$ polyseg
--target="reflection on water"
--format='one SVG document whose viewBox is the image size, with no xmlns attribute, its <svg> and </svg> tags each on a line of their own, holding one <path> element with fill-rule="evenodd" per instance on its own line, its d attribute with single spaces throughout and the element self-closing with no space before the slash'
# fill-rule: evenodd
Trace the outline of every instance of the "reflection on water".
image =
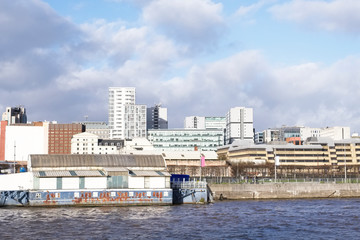
<svg viewBox="0 0 360 240">
<path fill-rule="evenodd" d="M 142 207 L 85 207 L 77 208 L 73 207 L 51 208 L 1 208 L 0 213 L 1 239 L 135 239 L 263 239 L 355 239 L 360 238 L 360 227 L 358 207 L 360 203 L 360 199 L 315 199 L 310 200 L 242 201 L 227 201 L 206 205 L 189 205 Z"/>
</svg>

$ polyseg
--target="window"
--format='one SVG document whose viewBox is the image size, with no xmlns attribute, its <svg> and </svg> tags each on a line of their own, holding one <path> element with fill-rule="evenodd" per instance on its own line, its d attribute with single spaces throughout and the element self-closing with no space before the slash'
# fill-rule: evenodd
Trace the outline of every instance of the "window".
<svg viewBox="0 0 360 240">
<path fill-rule="evenodd" d="M 85 177 L 79 177 L 79 189 L 85 189 Z"/>
<path fill-rule="evenodd" d="M 62 177 L 57 177 L 57 189 L 62 189 Z"/>
</svg>

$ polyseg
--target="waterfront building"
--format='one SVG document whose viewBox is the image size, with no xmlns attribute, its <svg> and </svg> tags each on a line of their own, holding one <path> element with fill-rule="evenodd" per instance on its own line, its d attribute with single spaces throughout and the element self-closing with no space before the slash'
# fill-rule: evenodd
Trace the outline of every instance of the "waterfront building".
<svg viewBox="0 0 360 240">
<path fill-rule="evenodd" d="M 339 174 L 343 174 L 346 168 L 349 175 L 358 175 L 360 168 L 360 139 L 333 140 L 329 138 L 310 138 L 302 145 L 296 145 L 284 142 L 274 142 L 271 144 L 257 144 L 247 141 L 236 141 L 229 145 L 223 146 L 218 148 L 217 153 L 220 159 L 224 159 L 234 168 L 242 171 L 247 170 L 244 174 L 251 175 L 267 176 L 273 170 L 275 161 L 275 156 L 279 157 L 280 166 L 277 168 L 286 175 L 317 174 L 327 174 L 327 176 L 335 176 Z"/>
<path fill-rule="evenodd" d="M 85 132 L 91 133 L 96 135 L 100 138 L 98 139 L 109 139 L 110 137 L 110 132 L 108 124 L 105 122 L 96 122 L 87 121 L 83 122 L 74 122 L 80 124 L 81 124 L 85 126 Z"/>
<path fill-rule="evenodd" d="M 203 151 L 214 151 L 218 147 L 223 145 L 223 141 L 224 133 L 222 129 L 166 129 L 160 129 L 156 130 L 148 130 L 148 139 L 153 145 L 155 149 L 159 149 L 163 151 L 167 150 L 182 151 L 192 151 L 196 148 Z"/>
<path fill-rule="evenodd" d="M 123 139 L 139 137 L 146 137 L 146 105 L 135 105 L 135 87 L 109 87 L 109 117 L 110 139 Z"/>
<path fill-rule="evenodd" d="M 153 107 L 147 108 L 147 130 L 152 129 L 168 129 L 168 125 L 167 108 L 165 108 L 161 107 L 161 104 L 157 104 Z"/>
<path fill-rule="evenodd" d="M 166 169 L 166 163 L 161 155 L 48 155 L 30 155 L 29 172 L 13 174 L 0 175 L 0 192 L 8 194 L 9 198 L 2 198 L 0 205 L 40 206 L 93 205 L 172 205 L 172 190 L 170 187 L 170 175 Z"/>
<path fill-rule="evenodd" d="M 8 126 L 9 125 L 17 123 L 27 123 L 27 119 L 26 110 L 23 106 L 20 106 L 16 107 L 7 107 L 5 112 L 3 113 L 2 118 L 3 121 L 7 121 Z"/>
<path fill-rule="evenodd" d="M 73 135 L 73 136 L 71 140 L 71 154 L 118 154 L 120 153 L 120 149 L 122 148 L 124 144 L 124 140 L 116 139 L 100 139 L 97 135 L 90 133 L 87 132 L 83 132 L 78 134 Z"/>
<path fill-rule="evenodd" d="M 236 108 L 231 108 L 228 112 L 226 116 L 226 144 L 230 144 L 236 140 L 243 140 L 254 141 L 253 120 L 253 109 L 251 108 L 239 107 L 234 107 Z"/>
<path fill-rule="evenodd" d="M 71 140 L 73 136 L 74 135 L 85 131 L 85 126 L 81 124 L 71 123 L 73 124 L 66 124 L 50 123 L 48 126 L 48 154 L 71 154 Z"/>
</svg>

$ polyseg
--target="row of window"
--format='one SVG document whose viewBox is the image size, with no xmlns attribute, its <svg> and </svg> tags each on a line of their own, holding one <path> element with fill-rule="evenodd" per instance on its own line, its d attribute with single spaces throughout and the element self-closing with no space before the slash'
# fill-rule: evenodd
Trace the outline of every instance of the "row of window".
<svg viewBox="0 0 360 240">
<path fill-rule="evenodd" d="M 87 152 L 88 148 L 86 147 L 85 147 L 81 149 L 85 151 L 86 150 Z M 77 150 L 80 150 L 80 148 L 77 148 Z M 91 150 L 94 150 L 94 148 L 91 148 Z M 105 150 L 108 150 L 108 148 L 105 148 Z M 114 148 L 111 148 L 111 150 L 114 150 Z M 110 150 L 110 149 L 109 148 L 109 150 Z"/>
<path fill-rule="evenodd" d="M 318 161 L 320 160 L 281 160 L 279 161 L 285 163 L 290 162 L 310 162 L 317 163 L 321 162 L 319 163 L 324 162 L 329 162 L 328 160 L 324 159 L 322 160 Z"/>
</svg>

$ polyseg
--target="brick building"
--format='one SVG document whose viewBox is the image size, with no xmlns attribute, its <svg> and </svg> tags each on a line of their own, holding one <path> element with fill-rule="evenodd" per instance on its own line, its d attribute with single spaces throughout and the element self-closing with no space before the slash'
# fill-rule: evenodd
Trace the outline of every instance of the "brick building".
<svg viewBox="0 0 360 240">
<path fill-rule="evenodd" d="M 48 137 L 48 154 L 71 154 L 71 139 L 73 135 L 83 132 L 85 132 L 85 126 L 81 124 L 77 124 L 73 123 L 74 124 L 49 124 Z"/>
</svg>

